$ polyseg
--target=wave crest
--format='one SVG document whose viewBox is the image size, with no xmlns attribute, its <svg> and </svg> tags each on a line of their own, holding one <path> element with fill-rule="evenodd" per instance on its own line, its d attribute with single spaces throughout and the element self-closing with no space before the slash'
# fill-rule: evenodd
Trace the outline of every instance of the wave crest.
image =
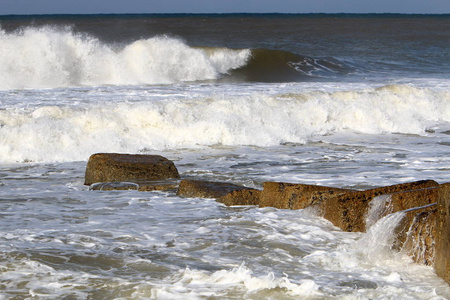
<svg viewBox="0 0 450 300">
<path fill-rule="evenodd" d="M 224 73 L 244 65 L 250 54 L 250 50 L 234 50 L 223 48 L 218 48 L 213 51 L 190 47 L 179 39 L 162 36 L 137 41 L 118 49 L 114 46 L 102 43 L 96 38 L 86 35 L 74 33 L 68 28 L 43 27 L 39 28 L 29 27 L 13 33 L 0 32 L 0 89 L 31 88 L 50 88 L 54 87 L 141 84 L 167 84 L 179 82 L 217 79 Z"/>
<path fill-rule="evenodd" d="M 32 107 L 10 108 L 0 110 L 0 154 L 3 162 L 37 161 L 37 162 L 82 160 L 96 152 L 124 152 L 137 153 L 146 149 L 161 150 L 216 145 L 238 146 L 242 145 L 271 146 L 287 143 L 300 143 L 322 139 L 324 135 L 349 132 L 360 132 L 366 134 L 400 133 L 409 134 L 425 134 L 428 127 L 450 122 L 450 93 L 446 91 L 435 91 L 407 86 L 394 85 L 375 89 L 326 92 L 318 91 L 271 95 L 258 94 L 235 96 L 215 95 L 186 98 L 167 97 L 142 101 L 110 101 L 69 106 L 43 105 Z"/>
<path fill-rule="evenodd" d="M 313 77 L 333 77 L 337 74 L 345 74 L 350 70 L 341 63 L 333 59 L 317 59 L 279 50 L 259 49 L 239 49 L 196 47 L 191 47 L 181 40 L 166 36 L 157 36 L 152 38 L 138 40 L 120 47 L 103 43 L 91 36 L 74 32 L 69 28 L 45 27 L 28 27 L 12 33 L 0 32 L 0 89 L 45 88 L 79 86 L 169 84 L 182 82 L 205 81 L 214 80 L 238 82 L 282 82 L 301 81 Z"/>
</svg>

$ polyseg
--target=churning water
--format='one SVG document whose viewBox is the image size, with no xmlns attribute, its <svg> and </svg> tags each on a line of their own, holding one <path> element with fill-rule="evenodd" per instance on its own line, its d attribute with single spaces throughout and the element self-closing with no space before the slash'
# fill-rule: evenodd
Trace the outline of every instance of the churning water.
<svg viewBox="0 0 450 300">
<path fill-rule="evenodd" d="M 183 178 L 224 181 L 259 188 L 266 181 L 283 181 L 360 189 L 430 178 L 442 183 L 450 181 L 450 66 L 449 61 L 450 19 L 446 16 L 318 16 L 286 15 L 164 16 L 72 16 L 0 17 L 0 299 L 448 299 L 450 288 L 430 267 L 417 265 L 404 254 L 390 250 L 391 231 L 402 214 L 391 215 L 372 224 L 368 234 L 342 232 L 327 221 L 302 210 L 294 211 L 252 207 L 226 207 L 210 199 L 180 198 L 172 192 L 92 191 L 83 185 L 86 160 L 95 152 L 113 152 L 159 154 L 173 159 Z"/>
</svg>

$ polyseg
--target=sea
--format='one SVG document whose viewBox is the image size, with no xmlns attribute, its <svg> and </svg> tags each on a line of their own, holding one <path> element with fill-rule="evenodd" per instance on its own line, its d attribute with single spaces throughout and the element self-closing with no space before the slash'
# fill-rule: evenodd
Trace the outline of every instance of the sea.
<svg viewBox="0 0 450 300">
<path fill-rule="evenodd" d="M 228 207 L 211 199 L 178 197 L 174 191 L 96 191 L 84 185 L 85 166 L 91 154 L 104 152 L 161 155 L 173 160 L 183 179 L 221 181 L 261 189 L 264 182 L 273 181 L 329 186 L 359 190 L 426 179 L 450 183 L 450 15 L 344 14 L 134 14 L 120 15 L 72 15 L 0 16 L 0 299 L 411 299 L 450 299 L 450 286 L 437 276 L 432 266 L 415 264 L 405 253 L 392 249 L 393 231 L 403 214 L 393 214 L 374 224 L 366 233 L 344 232 L 310 210 L 287 210 L 249 206 Z"/>
</svg>

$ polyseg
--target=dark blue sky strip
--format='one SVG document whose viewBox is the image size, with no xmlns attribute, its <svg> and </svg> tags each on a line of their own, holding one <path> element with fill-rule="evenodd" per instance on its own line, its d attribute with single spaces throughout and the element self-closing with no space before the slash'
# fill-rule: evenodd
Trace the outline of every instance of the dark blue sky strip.
<svg viewBox="0 0 450 300">
<path fill-rule="evenodd" d="M 375 1 L 363 0 L 281 0 L 277 1 L 269 0 L 232 0 L 222 1 L 200 0 L 130 0 L 126 1 L 120 0 L 80 0 L 76 1 L 32 0 L 0 0 L 0 15 L 19 14 L 75 14 L 142 13 L 237 13 L 241 12 L 254 13 L 372 13 L 394 13 L 443 14 L 450 13 L 450 1 L 446 0 L 379 0 Z"/>
</svg>

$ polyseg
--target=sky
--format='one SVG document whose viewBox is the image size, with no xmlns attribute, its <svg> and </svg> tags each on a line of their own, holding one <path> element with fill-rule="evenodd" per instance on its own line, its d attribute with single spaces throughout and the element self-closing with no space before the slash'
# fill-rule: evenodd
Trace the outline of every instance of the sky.
<svg viewBox="0 0 450 300">
<path fill-rule="evenodd" d="M 281 13 L 421 13 L 425 14 L 432 13 L 450 13 L 450 0 L 0 0 L 0 15 L 17 14 L 86 14 L 109 13 L 235 13 L 239 12 L 254 13 L 270 13 L 274 12 Z"/>
</svg>

